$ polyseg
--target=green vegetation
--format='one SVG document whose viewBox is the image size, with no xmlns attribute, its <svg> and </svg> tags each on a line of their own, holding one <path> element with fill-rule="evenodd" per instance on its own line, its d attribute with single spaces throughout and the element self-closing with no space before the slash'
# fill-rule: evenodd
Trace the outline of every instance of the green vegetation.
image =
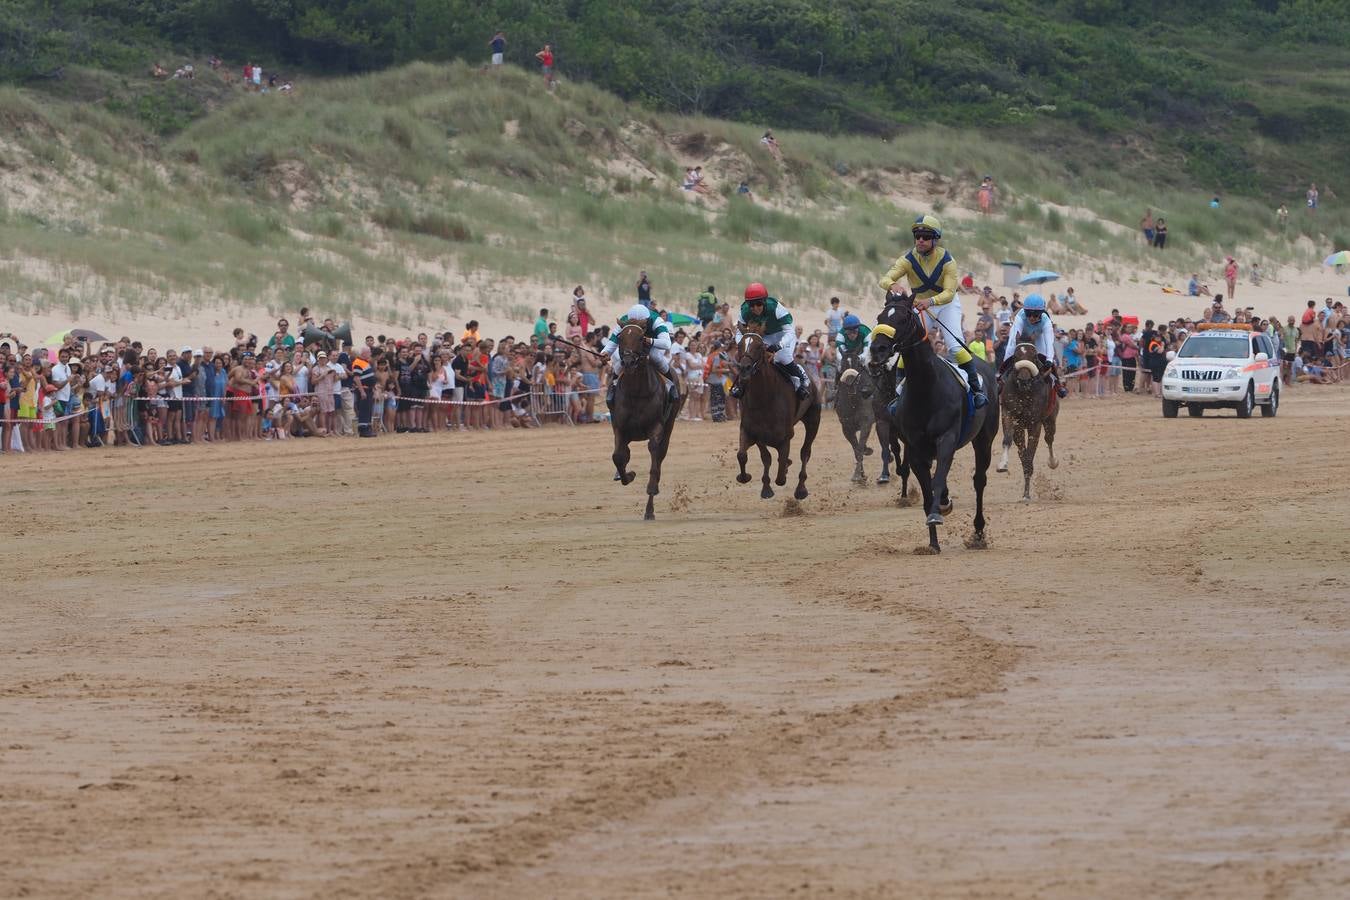
<svg viewBox="0 0 1350 900">
<path fill-rule="evenodd" d="M 906 224 L 922 209 L 944 215 L 963 263 L 991 264 L 1012 256 L 1034 265 L 1128 280 L 1138 267 L 1202 268 L 1239 247 L 1272 273 L 1281 265 L 1311 265 L 1331 242 L 1350 235 L 1350 215 L 1333 204 L 1313 218 L 1295 208 L 1290 235 L 1276 233 L 1272 203 L 1234 196 L 1212 211 L 1207 191 L 1137 181 L 1118 169 L 1091 170 L 1006 140 L 938 125 L 885 139 L 780 130 L 781 163 L 764 151 L 755 126 L 703 117 L 660 115 L 583 83 L 549 95 L 537 78 L 515 67 L 487 75 L 466 64 L 417 64 L 380 73 L 308 83 L 295 95 L 222 94 L 212 110 L 167 138 L 133 108 L 53 98 L 46 90 L 0 88 L 0 174 L 19 187 L 0 208 L 6 302 L 79 311 L 125 307 L 185 316 L 212 300 L 290 310 L 299 304 L 404 323 L 438 323 L 467 307 L 526 319 L 539 296 L 563 299 L 576 282 L 617 301 L 628 297 L 637 268 L 654 270 L 663 298 L 691 298 L 710 281 L 721 286 L 760 277 L 792 301 L 873 294 L 876 277 L 907 239 Z M 1170 219 L 1171 241 L 1165 256 L 1141 247 L 1134 228 L 1146 205 Z M 985 219 L 972 212 L 980 173 L 999 171 L 1004 212 Z M 704 164 L 716 193 L 705 198 L 681 191 L 678 176 L 693 163 Z M 173 82 L 164 89 L 215 96 L 217 75 L 206 72 L 193 83 Z M 91 85 L 105 76 L 76 69 L 68 80 Z M 734 194 L 741 178 L 752 184 L 753 202 Z"/>
<path fill-rule="evenodd" d="M 1336 147 L 1350 122 L 1350 107 L 1342 100 L 1350 83 L 1350 6 L 1340 0 L 980 0 L 938 6 L 917 0 L 579 0 L 521 4 L 513 0 L 352 0 L 339 4 L 316 0 L 194 0 L 183 4 L 148 0 L 82 0 L 72 3 L 14 0 L 0 7 L 0 78 L 88 100 L 93 86 L 64 84 L 76 66 L 141 76 L 155 58 L 220 53 L 235 67 L 245 60 L 315 74 L 374 72 L 416 60 L 486 60 L 488 38 L 498 27 L 508 30 L 508 60 L 524 66 L 545 41 L 553 42 L 564 78 L 588 81 L 653 110 L 724 118 L 777 128 L 892 136 L 942 124 L 981 131 L 1004 142 L 1033 148 L 1083 172 L 1106 168 L 1164 183 L 1251 194 L 1289 191 L 1312 179 L 1344 185 L 1350 168 Z M 174 134 L 209 112 L 213 98 L 139 80 L 136 84 L 102 85 L 110 107 L 133 115 L 158 134 Z M 414 122 L 385 121 L 393 141 L 418 139 Z M 511 162 L 529 172 L 540 160 L 525 156 Z"/>
</svg>

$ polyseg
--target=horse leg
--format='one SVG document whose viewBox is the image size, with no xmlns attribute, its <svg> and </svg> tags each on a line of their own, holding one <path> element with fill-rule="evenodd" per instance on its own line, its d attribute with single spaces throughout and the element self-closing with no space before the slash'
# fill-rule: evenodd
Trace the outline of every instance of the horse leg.
<svg viewBox="0 0 1350 900">
<path fill-rule="evenodd" d="M 877 484 L 887 484 L 890 480 L 890 468 L 895 458 L 891 449 L 891 444 L 888 432 L 884 431 L 882 424 L 878 421 L 876 425 L 877 438 L 881 448 L 882 464 L 882 470 L 877 479 Z"/>
<path fill-rule="evenodd" d="M 956 438 L 951 432 L 946 432 L 936 443 L 935 463 L 932 478 L 932 488 L 935 498 L 925 507 L 928 511 L 928 525 L 943 525 L 943 505 L 949 505 L 947 478 L 954 457 Z"/>
<path fill-rule="evenodd" d="M 974 530 L 973 540 L 970 545 L 972 549 L 987 549 L 984 532 L 986 523 L 983 513 L 983 492 L 987 482 L 987 470 L 991 462 L 993 437 L 991 434 L 987 440 L 978 434 L 973 444 L 975 451 L 975 467 L 973 480 L 976 496 L 976 508 L 973 522 Z"/>
<path fill-rule="evenodd" d="M 798 484 L 793 496 L 798 500 L 803 500 L 809 495 L 806 486 L 807 474 L 807 464 L 811 456 L 813 442 L 819 426 L 820 414 L 820 407 L 817 403 L 803 418 L 805 433 L 801 451 Z M 861 460 L 859 466 L 861 470 Z"/>
<path fill-rule="evenodd" d="M 937 499 L 935 495 L 931 469 L 931 461 L 906 457 L 906 462 L 913 474 L 919 486 L 925 510 L 935 510 Z M 934 553 L 940 552 L 940 546 L 937 538 L 936 525 L 941 522 L 941 516 L 934 512 L 928 516 L 929 548 Z M 935 515 L 938 522 L 933 522 Z"/>
<path fill-rule="evenodd" d="M 864 456 L 872 455 L 873 451 L 868 445 L 868 441 L 873 429 L 873 421 L 870 419 L 865 419 L 862 426 L 861 435 L 861 443 Z"/>
<path fill-rule="evenodd" d="M 1039 426 L 1027 428 L 1025 436 L 1025 446 L 1019 446 L 1024 476 L 1024 492 L 1022 500 L 1028 503 L 1031 499 L 1030 486 L 1034 468 L 1034 457 L 1039 441 Z"/>
<path fill-rule="evenodd" d="M 635 473 L 627 470 L 627 466 L 630 460 L 631 452 L 627 440 L 625 440 L 616 432 L 615 437 L 615 448 L 612 458 L 616 468 L 616 477 L 625 486 L 631 483 L 636 478 Z"/>
<path fill-rule="evenodd" d="M 739 466 L 739 473 L 736 477 L 737 482 L 742 484 L 747 483 L 751 480 L 751 475 L 747 472 L 748 450 L 750 443 L 743 427 L 740 431 L 740 441 L 737 453 L 737 459 Z"/>
<path fill-rule="evenodd" d="M 1008 471 L 1008 463 L 1010 446 L 1013 442 L 1011 424 L 1005 417 L 1002 445 L 1002 455 L 996 468 L 996 472 L 1005 473 Z"/>
<path fill-rule="evenodd" d="M 760 443 L 758 446 L 760 452 L 763 469 L 761 499 L 771 499 L 775 495 L 770 486 L 770 477 L 769 473 L 772 461 L 771 454 L 769 448 L 766 444 Z M 784 457 L 780 449 L 780 460 Z"/>
<path fill-rule="evenodd" d="M 654 498 L 659 492 L 659 485 L 662 465 L 667 448 L 665 437 L 665 429 L 663 425 L 657 425 L 649 437 L 648 444 L 650 460 L 649 478 L 647 488 L 647 502 L 643 520 L 654 520 Z"/>
<path fill-rule="evenodd" d="M 1049 455 L 1048 464 L 1051 469 L 1056 469 L 1059 461 L 1055 458 L 1053 445 L 1057 424 L 1057 412 L 1052 415 L 1044 420 L 1044 435 Z"/>
</svg>

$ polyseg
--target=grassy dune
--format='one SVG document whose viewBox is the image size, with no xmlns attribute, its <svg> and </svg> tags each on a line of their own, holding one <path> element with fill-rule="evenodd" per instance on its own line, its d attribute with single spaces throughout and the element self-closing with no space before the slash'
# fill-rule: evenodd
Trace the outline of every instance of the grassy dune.
<svg viewBox="0 0 1350 900">
<path fill-rule="evenodd" d="M 150 310 L 167 315 L 222 303 L 290 310 L 301 304 L 413 326 L 481 310 L 525 320 L 539 295 L 563 296 L 579 281 L 600 297 L 625 298 L 639 267 L 657 272 L 664 296 L 692 297 L 704 284 L 766 279 L 786 298 L 864 294 L 906 236 L 906 223 L 923 208 L 944 215 L 963 259 L 983 266 L 1006 258 L 1115 281 L 1165 264 L 1181 274 L 1238 249 L 1268 268 L 1314 265 L 1332 244 L 1350 247 L 1350 216 L 1331 203 L 1314 217 L 1303 212 L 1300 198 L 1226 199 L 1221 210 L 1209 210 L 1207 192 L 1157 188 L 1118 174 L 1137 165 L 1083 169 L 978 133 L 935 128 L 905 132 L 891 141 L 776 131 L 785 156 L 777 163 L 759 143 L 760 128 L 717 120 L 658 116 L 587 85 L 564 84 L 550 96 L 536 78 L 509 67 L 497 77 L 462 64 L 415 64 L 373 75 L 304 84 L 294 96 L 234 94 L 204 71 L 196 84 L 168 83 L 165 91 L 211 91 L 215 111 L 165 139 L 90 89 L 89 96 L 64 98 L 0 88 L 0 266 L 5 271 L 4 302 L 21 310 Z M 1140 246 L 1133 228 L 1146 205 L 1169 219 L 1171 247 L 1163 257 Z M 972 212 L 979 175 L 994 172 L 1003 188 L 1003 214 L 983 220 Z M 717 195 L 696 199 L 678 188 L 683 166 L 703 164 Z M 1291 206 L 1291 233 L 1277 233 L 1273 211 L 1282 199 Z M 733 195 L 742 177 L 753 186 L 754 203 Z"/>
</svg>

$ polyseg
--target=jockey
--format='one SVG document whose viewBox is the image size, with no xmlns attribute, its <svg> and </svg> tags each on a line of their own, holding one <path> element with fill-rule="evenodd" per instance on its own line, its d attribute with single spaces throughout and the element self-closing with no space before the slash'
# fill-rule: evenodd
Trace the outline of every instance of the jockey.
<svg viewBox="0 0 1350 900">
<path fill-rule="evenodd" d="M 963 340 L 962 312 L 959 298 L 957 265 L 950 254 L 938 245 L 942 237 L 941 224 L 935 216 L 926 215 L 918 218 L 910 228 L 916 245 L 897 261 L 879 281 L 880 287 L 890 293 L 903 276 L 906 280 L 914 299 L 914 309 L 924 314 L 925 324 L 931 328 L 934 319 L 941 325 L 938 332 L 947 346 L 953 348 L 956 362 L 967 375 L 976 409 L 987 404 L 982 384 L 969 352 L 957 342 Z M 898 382 L 904 382 L 903 358 L 899 363 Z"/>
<path fill-rule="evenodd" d="M 628 324 L 643 325 L 645 336 L 650 340 L 649 361 L 669 380 L 668 390 L 673 397 L 677 389 L 670 371 L 670 357 L 671 339 L 669 325 L 666 321 L 653 315 L 649 308 L 641 304 L 636 304 L 625 314 L 618 318 L 619 327 L 610 332 L 601 352 L 610 358 L 611 369 L 615 377 L 611 379 L 607 400 L 612 406 L 614 389 L 623 366 L 617 341 L 621 329 Z"/>
<path fill-rule="evenodd" d="M 777 299 L 768 295 L 766 287 L 762 283 L 754 282 L 745 289 L 745 301 L 740 307 L 735 325 L 735 341 L 740 342 L 742 335 L 742 328 L 747 325 L 759 326 L 766 346 L 777 348 L 773 358 L 774 365 L 789 379 L 800 399 L 806 399 L 811 389 L 811 384 L 805 372 L 793 359 L 797 338 L 792 315 Z M 741 397 L 741 387 L 738 383 L 732 390 L 732 396 Z"/>
<path fill-rule="evenodd" d="M 1033 344 L 1041 357 L 1043 366 L 1049 370 L 1058 394 L 1062 399 L 1068 392 L 1059 382 L 1055 355 L 1053 324 L 1047 312 L 1045 298 L 1035 292 L 1025 297 L 1024 305 L 1012 322 L 1009 333 L 1008 350 L 999 370 L 1001 377 L 1009 366 L 1014 351 L 1019 343 Z"/>
<path fill-rule="evenodd" d="M 836 337 L 837 358 L 841 360 L 850 355 L 865 357 L 871 342 L 871 329 L 866 325 L 855 315 L 849 314 L 843 320 L 841 328 Z"/>
</svg>

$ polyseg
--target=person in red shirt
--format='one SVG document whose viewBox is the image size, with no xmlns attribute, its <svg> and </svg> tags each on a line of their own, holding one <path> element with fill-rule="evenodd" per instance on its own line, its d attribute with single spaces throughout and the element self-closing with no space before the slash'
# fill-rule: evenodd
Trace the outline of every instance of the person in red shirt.
<svg viewBox="0 0 1350 900">
<path fill-rule="evenodd" d="M 545 82 L 548 89 L 551 90 L 554 82 L 553 70 L 554 64 L 554 55 L 550 44 L 546 43 L 542 49 L 535 54 L 536 58 L 540 61 Z"/>
</svg>

